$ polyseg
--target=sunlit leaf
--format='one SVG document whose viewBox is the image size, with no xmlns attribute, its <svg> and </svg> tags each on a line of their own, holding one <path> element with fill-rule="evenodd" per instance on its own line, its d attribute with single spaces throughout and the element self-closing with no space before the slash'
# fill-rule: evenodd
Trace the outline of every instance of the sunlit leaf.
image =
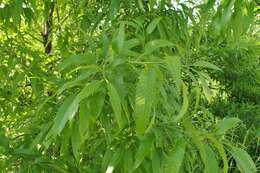
<svg viewBox="0 0 260 173">
<path fill-rule="evenodd" d="M 136 90 L 134 114 L 136 126 L 136 132 L 138 136 L 142 136 L 146 130 L 149 124 L 151 116 L 151 111 L 152 107 L 155 97 L 156 77 L 156 73 L 154 69 L 152 68 L 147 68 L 149 69 L 144 69 L 142 73 L 140 75 Z"/>
<path fill-rule="evenodd" d="M 167 56 L 166 59 L 167 66 L 169 70 L 170 71 L 174 81 L 175 81 L 178 94 L 179 92 L 180 94 L 181 84 L 181 60 L 179 56 Z"/>
</svg>

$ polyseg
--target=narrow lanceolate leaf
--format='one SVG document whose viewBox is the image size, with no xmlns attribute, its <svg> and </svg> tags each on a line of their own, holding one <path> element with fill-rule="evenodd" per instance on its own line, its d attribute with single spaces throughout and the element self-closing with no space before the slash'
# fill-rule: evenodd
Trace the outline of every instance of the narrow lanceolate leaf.
<svg viewBox="0 0 260 173">
<path fill-rule="evenodd" d="M 117 43 L 118 51 L 121 52 L 124 46 L 125 38 L 125 28 L 124 23 L 121 23 L 119 27 L 119 29 L 117 37 Z"/>
<path fill-rule="evenodd" d="M 169 47 L 173 46 L 173 43 L 169 42 L 171 41 L 165 40 L 157 39 L 159 40 L 153 40 L 149 42 L 145 45 L 145 50 L 144 54 L 146 55 L 151 53 L 156 50 L 163 47 Z"/>
<path fill-rule="evenodd" d="M 212 143 L 214 147 L 218 150 L 219 154 L 220 155 L 223 162 L 223 173 L 227 173 L 228 171 L 228 161 L 227 157 L 226 152 L 222 143 L 218 142 L 220 141 L 214 137 L 210 135 L 209 137 L 208 135 L 208 138 Z"/>
<path fill-rule="evenodd" d="M 175 82 L 178 94 L 180 93 L 181 83 L 181 64 L 180 57 L 178 56 L 167 56 L 166 58 L 166 62 L 168 69 L 170 72 L 173 78 L 173 79 Z"/>
<path fill-rule="evenodd" d="M 82 80 L 83 81 L 88 78 L 88 77 L 96 72 L 95 70 L 89 70 L 91 71 L 86 71 L 88 72 L 83 73 L 80 75 L 74 80 L 66 82 L 63 86 L 58 89 L 57 93 L 58 95 L 62 93 L 64 91 L 69 88 L 71 88 L 75 86 L 81 85 L 82 84 Z"/>
<path fill-rule="evenodd" d="M 74 100 L 76 97 L 74 94 L 66 99 L 58 110 L 58 111 L 54 120 L 54 125 L 52 127 L 51 132 L 50 130 L 49 135 L 55 135 L 60 134 L 61 130 L 62 131 L 70 116 L 74 116 L 78 109 L 78 105 Z"/>
<path fill-rule="evenodd" d="M 180 111 L 175 120 L 175 121 L 179 121 L 186 113 L 188 109 L 189 104 L 188 97 L 188 93 L 186 85 L 183 83 L 183 90 L 182 88 L 183 94 L 183 103 Z"/>
<path fill-rule="evenodd" d="M 153 146 L 153 142 L 154 140 L 152 136 L 146 136 L 143 141 L 142 140 L 138 148 L 135 156 L 135 160 L 133 169 L 137 169 L 141 164 L 146 156 L 149 154 L 150 154 L 152 146 Z"/>
<path fill-rule="evenodd" d="M 77 65 L 83 64 L 87 62 L 88 58 L 82 55 L 73 55 L 68 57 L 67 57 L 59 67 L 60 71 L 62 71 L 69 67 Z"/>
<path fill-rule="evenodd" d="M 233 118 L 224 118 L 221 122 L 220 121 L 217 125 L 215 134 L 219 135 L 223 135 L 224 134 L 229 130 L 237 126 L 240 121 L 240 119 L 232 117 Z"/>
<path fill-rule="evenodd" d="M 136 95 L 135 102 L 134 113 L 136 128 L 136 132 L 139 137 L 143 135 L 145 132 L 150 122 L 152 106 L 155 98 L 156 86 L 156 73 L 154 69 L 152 68 L 147 68 L 149 69 L 144 69 L 139 78 L 139 79 L 136 90 Z"/>
<path fill-rule="evenodd" d="M 200 75 L 199 80 L 202 86 L 203 90 L 205 96 L 209 103 L 210 101 L 211 103 L 212 97 L 212 92 L 209 87 L 205 79 L 202 75 Z"/>
<path fill-rule="evenodd" d="M 83 99 L 89 96 L 98 90 L 100 86 L 102 82 L 103 81 L 94 81 L 92 82 L 87 84 L 76 96 L 74 95 L 67 98 L 59 109 L 57 113 L 56 117 L 54 121 L 54 124 L 48 136 L 51 135 L 58 135 L 63 129 L 68 120 L 72 120 L 74 116 L 78 110 L 79 104 Z"/>
<path fill-rule="evenodd" d="M 72 133 L 71 137 L 72 151 L 75 158 L 78 163 L 80 159 L 80 154 L 81 140 L 79 128 L 79 123 L 77 122 L 73 122 Z"/>
<path fill-rule="evenodd" d="M 220 171 L 218 165 L 218 161 L 217 161 L 215 153 L 210 146 L 206 145 L 205 146 L 205 152 L 206 150 L 208 164 L 206 165 L 204 166 L 206 166 L 208 171 L 210 171 L 210 173 L 219 173 Z"/>
<path fill-rule="evenodd" d="M 231 147 L 230 152 L 234 158 L 238 167 L 241 172 L 242 173 L 255 173 L 257 172 L 256 167 L 253 161 L 249 155 L 245 150 L 235 147 Z"/>
<path fill-rule="evenodd" d="M 111 104 L 114 112 L 115 118 L 117 122 L 120 129 L 122 129 L 124 124 L 124 121 L 122 117 L 122 111 L 121 100 L 119 95 L 117 91 L 114 86 L 110 83 L 108 85 L 108 92 L 110 99 Z"/>
<path fill-rule="evenodd" d="M 161 171 L 161 159 L 159 154 L 158 151 L 156 151 L 153 153 L 152 162 L 152 167 L 153 173 L 160 173 Z"/>
<path fill-rule="evenodd" d="M 187 119 L 186 118 L 183 122 L 184 127 L 186 131 L 190 133 L 190 137 L 191 137 L 193 143 L 194 143 L 198 150 L 202 160 L 205 166 L 205 172 L 209 172 L 211 171 L 207 169 L 206 165 L 208 164 L 208 160 L 207 155 L 205 149 L 204 143 L 202 142 L 202 138 L 199 131 L 198 131 L 192 123 L 191 120 Z"/>
<path fill-rule="evenodd" d="M 83 100 L 80 104 L 79 107 L 79 131 L 81 140 L 84 141 L 88 135 L 88 133 L 90 122 L 90 116 L 88 112 L 88 106 L 87 102 Z"/>
<path fill-rule="evenodd" d="M 124 43 L 124 49 L 128 50 L 139 45 L 140 45 L 140 41 L 136 38 L 134 38 L 132 39 L 126 40 Z"/>
<path fill-rule="evenodd" d="M 208 68 L 216 70 L 222 71 L 219 67 L 209 62 L 205 61 L 198 61 L 194 63 L 193 66 L 196 66 Z"/>
<path fill-rule="evenodd" d="M 79 103 L 82 100 L 88 97 L 97 91 L 98 91 L 98 90 L 100 87 L 102 83 L 102 81 L 93 81 L 90 83 L 86 84 L 86 85 L 80 92 L 76 97 L 75 100 L 75 102 Z M 74 117 L 69 117 L 72 118 Z"/>
<path fill-rule="evenodd" d="M 105 173 L 112 173 L 114 169 L 119 163 L 122 159 L 124 155 L 124 150 L 122 148 L 118 148 L 113 155 L 110 161 Z"/>
<path fill-rule="evenodd" d="M 120 1 L 121 0 L 111 0 L 110 9 L 110 20 L 112 20 L 116 18 L 118 12 Z"/>
<path fill-rule="evenodd" d="M 158 18 L 153 19 L 151 23 L 148 25 L 146 30 L 148 34 L 151 34 L 155 29 L 158 23 L 159 23 L 162 18 L 160 17 L 156 17 Z"/>
<path fill-rule="evenodd" d="M 181 167 L 184 159 L 185 153 L 186 144 L 185 143 L 183 140 L 180 140 L 176 145 L 169 157 L 167 158 L 164 172 L 167 173 L 179 173 L 181 171 Z"/>
</svg>

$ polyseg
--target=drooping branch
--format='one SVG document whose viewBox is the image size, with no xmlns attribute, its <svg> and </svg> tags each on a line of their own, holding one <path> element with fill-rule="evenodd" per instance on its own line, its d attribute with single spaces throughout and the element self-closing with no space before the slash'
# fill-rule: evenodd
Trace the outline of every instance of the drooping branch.
<svg viewBox="0 0 260 173">
<path fill-rule="evenodd" d="M 52 41 L 51 36 L 53 21 L 53 15 L 55 3 L 53 0 L 48 7 L 47 5 L 45 8 L 48 8 L 48 13 L 44 21 L 43 26 L 42 36 L 43 38 L 43 43 L 44 49 L 46 54 L 50 54 L 52 49 Z"/>
</svg>

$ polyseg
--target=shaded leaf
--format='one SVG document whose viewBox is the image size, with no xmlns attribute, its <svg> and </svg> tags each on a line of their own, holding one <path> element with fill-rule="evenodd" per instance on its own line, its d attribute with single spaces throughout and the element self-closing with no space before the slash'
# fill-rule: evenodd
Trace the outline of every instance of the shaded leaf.
<svg viewBox="0 0 260 173">
<path fill-rule="evenodd" d="M 108 92 L 110 99 L 111 104 L 115 115 L 115 118 L 117 122 L 120 129 L 122 129 L 124 125 L 124 121 L 122 115 L 122 111 L 121 100 L 119 95 L 117 91 L 114 86 L 110 83 L 108 83 Z"/>
</svg>

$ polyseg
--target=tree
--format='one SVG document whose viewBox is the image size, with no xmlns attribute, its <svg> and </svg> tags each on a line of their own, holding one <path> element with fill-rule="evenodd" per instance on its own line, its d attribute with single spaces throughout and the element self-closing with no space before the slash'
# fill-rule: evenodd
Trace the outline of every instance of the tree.
<svg viewBox="0 0 260 173">
<path fill-rule="evenodd" d="M 244 39 L 254 34 L 250 31 L 255 16 L 256 2 L 247 0 L 195 2 L 191 1 L 149 0 L 124 1 L 116 0 L 106 1 L 98 0 L 94 1 L 76 0 L 69 1 L 49 0 L 42 1 L 29 0 L 25 1 L 11 0 L 1 3 L 0 17 L 1 21 L 0 42 L 1 46 L 0 79 L 2 84 L 0 88 L 1 116 L 0 120 L 2 127 L 0 135 L 1 167 L 4 172 L 101 172 L 111 173 L 116 172 L 132 173 L 149 172 L 159 173 L 182 172 L 226 172 L 239 170 L 246 173 L 256 172 L 256 166 L 247 152 L 230 139 L 231 130 L 242 123 L 238 118 L 227 117 L 221 120 L 210 112 L 209 105 L 215 99 L 219 89 L 212 89 L 217 82 L 222 82 L 224 70 L 221 61 L 223 48 L 235 48 L 231 55 L 235 55 L 241 48 Z M 255 37 L 251 43 L 256 47 L 260 47 Z M 236 169 L 230 164 L 235 162 Z"/>
</svg>

